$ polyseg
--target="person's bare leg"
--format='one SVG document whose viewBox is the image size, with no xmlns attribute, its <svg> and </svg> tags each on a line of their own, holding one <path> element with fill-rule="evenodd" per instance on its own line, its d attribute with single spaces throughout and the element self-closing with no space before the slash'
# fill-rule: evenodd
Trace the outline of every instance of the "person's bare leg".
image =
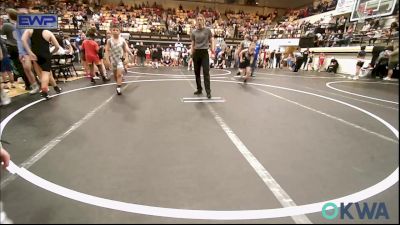
<svg viewBox="0 0 400 225">
<path fill-rule="evenodd" d="M 35 72 L 37 75 L 40 82 L 41 82 L 42 78 L 42 70 L 40 66 L 38 65 L 36 61 L 32 61 L 33 67 L 35 71 Z"/>
<path fill-rule="evenodd" d="M 94 75 L 95 71 L 95 65 L 91 63 L 89 65 L 88 63 L 89 70 L 89 74 L 90 80 L 92 84 L 95 84 L 95 79 L 94 81 L 95 73 Z"/>
<path fill-rule="evenodd" d="M 11 88 L 15 88 L 14 81 L 14 76 L 13 72 L 9 71 L 6 73 L 8 73 L 9 79 L 11 86 Z"/>
<path fill-rule="evenodd" d="M 391 80 L 391 78 L 393 74 L 393 69 L 388 69 L 388 72 L 386 77 L 382 79 L 385 80 Z"/>
<path fill-rule="evenodd" d="M 50 70 L 49 83 L 50 85 L 54 87 L 58 86 L 57 85 L 56 80 L 55 80 L 53 75 L 51 71 Z"/>
<path fill-rule="evenodd" d="M 117 69 L 116 72 L 116 81 L 117 85 L 122 85 L 122 70 L 121 69 Z"/>
<path fill-rule="evenodd" d="M 245 75 L 244 79 L 244 83 L 246 83 L 249 78 L 251 74 L 251 67 L 246 67 L 244 71 L 245 71 L 244 77 Z"/>
<path fill-rule="evenodd" d="M 104 76 L 106 80 L 109 80 L 107 73 L 106 67 L 105 67 L 103 59 L 101 59 L 100 62 L 100 68 L 99 66 L 100 71 L 102 71 Z"/>
<path fill-rule="evenodd" d="M 101 77 L 102 77 L 103 82 L 108 81 L 109 81 L 109 78 L 107 77 L 105 67 L 103 63 L 101 63 L 101 60 L 100 62 L 97 66 L 99 72 Z"/>
<path fill-rule="evenodd" d="M 352 79 L 358 79 L 359 77 L 360 72 L 361 68 L 362 67 L 356 66 L 356 70 L 355 77 Z"/>
<path fill-rule="evenodd" d="M 32 71 L 32 62 L 29 57 L 30 56 L 23 56 L 19 58 L 22 65 L 26 76 L 31 85 L 36 84 L 37 82 L 34 75 Z"/>
<path fill-rule="evenodd" d="M 115 78 L 117 85 L 117 94 L 120 95 L 122 94 L 121 90 L 122 82 L 122 72 L 123 68 L 120 69 L 120 68 L 116 69 L 114 71 Z"/>
<path fill-rule="evenodd" d="M 387 77 L 390 78 L 392 77 L 393 73 L 393 69 L 389 69 L 388 72 Z"/>
<path fill-rule="evenodd" d="M 49 80 L 50 75 L 51 77 L 51 72 L 46 71 L 42 71 L 41 76 L 41 89 L 42 93 L 41 93 L 44 98 L 48 99 L 48 94 L 49 88 L 48 89 Z"/>
<path fill-rule="evenodd" d="M 30 56 L 25 55 L 25 56 L 20 57 L 20 61 L 23 67 L 24 71 L 24 72 L 30 83 L 32 88 L 29 93 L 31 94 L 35 94 L 38 93 L 40 88 L 35 76 L 33 72 L 32 71 L 32 62 L 29 57 Z M 39 73 L 38 76 L 40 76 Z"/>
<path fill-rule="evenodd" d="M 5 82 L 7 79 L 6 75 L 7 77 L 7 72 L 3 72 L 1 73 L 2 79 L 2 81 Z M 7 89 L 9 89 L 9 85 L 8 87 L 7 83 L 4 83 L 5 84 L 1 84 L 2 88 Z"/>
<path fill-rule="evenodd" d="M 82 60 L 82 65 L 84 69 L 85 73 L 85 77 L 86 76 L 90 74 L 90 69 L 88 63 L 86 61 Z"/>
<path fill-rule="evenodd" d="M 49 86 L 48 84 L 50 84 L 54 89 L 57 93 L 59 93 L 63 90 L 60 88 L 59 88 L 54 77 L 52 73 L 52 71 L 49 72 L 49 73 L 47 87 Z M 38 62 L 33 61 L 33 66 L 35 71 L 39 76 L 40 81 L 43 82 L 42 76 L 43 72 L 41 68 L 37 63 Z"/>
</svg>

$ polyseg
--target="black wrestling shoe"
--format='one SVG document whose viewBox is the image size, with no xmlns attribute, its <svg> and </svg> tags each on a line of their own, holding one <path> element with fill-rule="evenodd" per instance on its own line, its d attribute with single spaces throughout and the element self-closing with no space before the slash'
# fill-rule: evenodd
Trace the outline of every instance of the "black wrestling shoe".
<svg viewBox="0 0 400 225">
<path fill-rule="evenodd" d="M 207 98 L 210 99 L 211 99 L 211 93 L 207 93 Z"/>
<path fill-rule="evenodd" d="M 198 95 L 202 94 L 202 91 L 197 90 L 195 93 L 194 91 L 194 95 Z"/>
<path fill-rule="evenodd" d="M 49 97 L 47 92 L 42 92 L 41 95 L 44 99 L 45 97 L 45 100 L 49 100 Z"/>
<path fill-rule="evenodd" d="M 55 85 L 54 89 L 57 94 L 59 94 L 63 91 L 62 90 L 60 87 L 56 86 Z"/>
<path fill-rule="evenodd" d="M 105 76 L 102 77 L 103 82 L 111 81 L 109 80 L 111 79 Z"/>
</svg>

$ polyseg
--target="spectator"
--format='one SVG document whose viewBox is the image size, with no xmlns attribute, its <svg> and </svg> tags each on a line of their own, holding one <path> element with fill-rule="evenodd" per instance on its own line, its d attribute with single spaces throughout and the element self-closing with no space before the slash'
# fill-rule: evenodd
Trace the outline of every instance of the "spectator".
<svg viewBox="0 0 400 225">
<path fill-rule="evenodd" d="M 281 62 L 282 54 L 279 48 L 275 55 L 276 63 L 276 68 L 279 68 L 280 70 L 281 66 Z"/>
<path fill-rule="evenodd" d="M 333 57 L 330 62 L 330 64 L 327 69 L 326 71 L 329 73 L 333 72 L 334 73 L 336 74 L 337 72 L 337 68 L 338 70 L 339 65 L 338 61 Z"/>
<path fill-rule="evenodd" d="M 146 49 L 144 45 L 143 47 L 143 41 L 142 43 L 141 41 L 139 46 L 137 46 L 138 51 L 137 52 L 137 56 L 139 60 L 138 64 L 141 66 L 145 66 L 144 65 L 145 60 L 146 52 L 145 53 Z"/>
<path fill-rule="evenodd" d="M 294 52 L 295 62 L 295 64 L 293 72 L 298 72 L 298 71 L 301 67 L 301 66 L 303 63 L 303 56 L 301 52 L 300 53 L 300 48 L 296 48 L 298 49 Z"/>
<path fill-rule="evenodd" d="M 361 46 L 361 50 L 358 53 L 357 57 L 357 61 L 355 75 L 354 77 L 349 76 L 348 78 L 351 79 L 355 80 L 359 79 L 359 75 L 360 71 L 363 66 L 365 61 L 366 51 L 365 52 L 366 46 Z"/>
<path fill-rule="evenodd" d="M 393 46 L 389 46 L 392 47 L 388 50 L 392 50 L 389 55 L 388 69 L 388 73 L 387 76 L 383 79 L 386 80 L 391 80 L 391 78 L 393 74 L 393 70 L 399 66 L 399 59 L 398 61 L 399 55 L 399 51 L 398 42 L 396 43 L 397 45 L 395 50 Z"/>
<path fill-rule="evenodd" d="M 10 160 L 10 154 L 4 149 L 3 148 L 0 142 L 0 161 L 3 169 L 5 169 L 9 166 Z M 12 224 L 13 222 L 12 220 L 8 218 L 6 214 L 3 210 L 3 205 L 1 201 L 0 202 L 0 216 L 1 214 L 0 220 L 0 224 Z"/>
<path fill-rule="evenodd" d="M 318 70 L 319 73 L 323 67 L 325 59 L 325 53 L 321 52 L 319 55 Z"/>
<path fill-rule="evenodd" d="M 368 33 L 367 34 L 370 39 L 368 41 L 369 45 L 375 45 L 376 40 L 380 38 L 381 38 L 382 31 L 379 28 L 375 30 L 372 30 Z"/>
<path fill-rule="evenodd" d="M 302 66 L 304 63 L 303 70 L 304 70 L 308 69 L 305 67 L 307 67 L 308 57 L 310 50 L 309 52 L 309 48 L 307 48 L 303 53 L 303 59 Z"/>
</svg>

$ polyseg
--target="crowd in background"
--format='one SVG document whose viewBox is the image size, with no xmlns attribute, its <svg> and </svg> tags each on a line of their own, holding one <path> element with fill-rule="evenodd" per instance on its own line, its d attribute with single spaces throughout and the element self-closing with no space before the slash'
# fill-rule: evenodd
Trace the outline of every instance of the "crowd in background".
<svg viewBox="0 0 400 225">
<path fill-rule="evenodd" d="M 298 21 L 293 19 L 294 16 L 309 15 L 331 10 L 336 1 L 315 1 L 313 6 L 289 12 L 282 17 L 278 16 L 278 11 L 274 10 L 266 15 L 246 13 L 241 10 L 237 11 L 229 10 L 221 13 L 214 9 L 205 7 L 193 9 L 185 9 L 180 5 L 176 8 L 165 9 L 156 3 L 150 5 L 147 1 L 140 4 L 126 5 L 122 2 L 118 5 L 101 5 L 96 1 L 91 5 L 68 1 L 56 0 L 50 5 L 42 1 L 34 1 L 34 7 L 31 8 L 32 12 L 41 12 L 56 13 L 63 18 L 64 22 L 71 25 L 77 34 L 63 33 L 60 29 L 54 33 L 60 45 L 55 55 L 73 55 L 75 62 L 82 63 L 86 75 L 89 76 L 89 68 L 82 57 L 82 44 L 87 38 L 86 31 L 94 28 L 97 32 L 96 42 L 104 50 L 105 41 L 109 36 L 109 29 L 106 36 L 101 34 L 101 29 L 110 15 L 112 24 L 118 23 L 122 31 L 133 26 L 138 26 L 136 19 L 146 19 L 150 33 L 156 33 L 166 35 L 187 35 L 195 26 L 194 20 L 200 12 L 206 18 L 206 26 L 210 27 L 218 41 L 215 47 L 216 51 L 210 51 L 210 66 L 216 68 L 239 68 L 239 60 L 242 48 L 240 46 L 226 45 L 223 39 L 232 38 L 247 40 L 245 35 L 262 39 L 311 37 L 315 47 L 332 47 L 349 46 L 357 37 L 361 37 L 370 45 L 374 45 L 377 40 L 384 40 L 388 46 L 399 34 L 398 19 L 392 22 L 389 27 L 385 27 L 383 19 L 367 19 L 362 26 L 350 23 L 344 15 L 326 17 L 312 23 L 307 20 Z M 326 65 L 324 60 L 327 56 L 322 53 L 317 56 L 308 50 L 303 52 L 299 50 L 283 51 L 279 49 L 270 49 L 268 45 L 260 44 L 254 64 L 258 68 L 281 68 L 286 67 L 295 72 L 302 68 L 306 70 L 321 70 L 336 73 L 339 67 L 337 60 L 333 59 Z M 145 45 L 141 42 L 131 43 L 127 40 L 132 56 L 126 56 L 130 60 L 125 66 L 151 66 L 155 68 L 162 66 L 186 66 L 189 71 L 193 69 L 190 52 L 190 46 L 182 44 L 178 39 L 177 43 L 166 46 L 160 46 L 159 44 Z M 13 88 L 14 74 L 20 76 L 22 70 L 13 70 L 2 71 L 3 80 L 10 79 L 10 85 L 3 85 L 4 88 Z M 6 1 L 1 3 L 1 9 L 8 7 L 16 7 L 17 1 Z M 0 22 L 0 26 L 7 22 L 7 18 L 3 16 Z M 381 65 L 381 62 L 374 62 L 367 67 L 372 68 L 376 65 Z M 17 59 L 10 64 L 13 68 L 18 66 Z M 29 83 L 25 78 L 26 89 L 31 91 Z M 0 42 L 3 48 L 3 52 L 7 52 L 6 44 Z M 389 54 L 383 55 L 379 60 L 386 59 Z M 306 10 L 312 14 L 303 14 Z M 355 45 L 364 45 L 361 41 Z M 67 19 L 64 15 L 70 15 Z M 313 61 L 315 57 L 319 59 Z"/>
<path fill-rule="evenodd" d="M 365 21 L 366 25 L 361 27 L 349 22 L 348 18 L 343 15 L 337 16 L 329 16 L 312 23 L 308 20 L 300 21 L 297 19 L 335 9 L 337 0 L 317 0 L 310 6 L 294 10 L 290 10 L 284 15 L 278 15 L 278 10 L 273 10 L 265 15 L 261 15 L 257 13 L 246 13 L 241 10 L 236 11 L 228 10 L 222 13 L 217 10 L 205 7 L 193 9 L 184 9 L 181 5 L 176 8 L 164 8 L 156 3 L 150 5 L 148 2 L 136 3 L 129 5 L 122 2 L 118 5 L 91 5 L 57 0 L 57 4 L 47 5 L 42 1 L 37 1 L 34 8 L 43 11 L 56 13 L 62 18 L 63 24 L 70 25 L 71 30 L 85 30 L 89 27 L 94 26 L 99 30 L 108 30 L 103 24 L 118 22 L 122 25 L 122 31 L 129 32 L 147 32 L 152 34 L 169 35 L 188 35 L 195 25 L 194 18 L 200 13 L 204 15 L 206 20 L 206 26 L 210 28 L 217 37 L 242 39 L 246 33 L 258 36 L 263 39 L 313 37 L 316 47 L 347 46 L 353 42 L 360 45 L 361 40 L 373 45 L 378 40 L 384 39 L 388 40 L 398 37 L 398 21 L 394 21 L 389 27 L 385 26 L 384 21 L 379 18 Z M 11 6 L 9 2 L 3 2 L 4 7 Z M 143 20 L 144 24 L 138 22 L 139 18 Z M 65 18 L 65 14 L 70 16 Z"/>
</svg>

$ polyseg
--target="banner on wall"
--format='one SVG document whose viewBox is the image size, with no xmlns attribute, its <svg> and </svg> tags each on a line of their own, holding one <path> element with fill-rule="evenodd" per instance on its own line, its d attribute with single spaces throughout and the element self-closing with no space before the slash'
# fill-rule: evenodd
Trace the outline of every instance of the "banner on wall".
<svg viewBox="0 0 400 225">
<path fill-rule="evenodd" d="M 353 7 L 356 2 L 356 0 L 338 0 L 336 8 L 336 13 L 334 14 L 341 14 L 348 13 L 352 12 Z"/>
</svg>

